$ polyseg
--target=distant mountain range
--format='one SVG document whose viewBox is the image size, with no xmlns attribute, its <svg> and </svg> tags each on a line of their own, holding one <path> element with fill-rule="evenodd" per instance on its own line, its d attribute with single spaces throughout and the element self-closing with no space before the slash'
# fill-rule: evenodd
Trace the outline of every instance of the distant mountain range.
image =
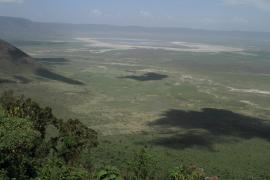
<svg viewBox="0 0 270 180">
<path fill-rule="evenodd" d="M 40 77 L 52 80 L 55 80 L 70 84 L 78 85 L 82 85 L 83 83 L 63 76 L 53 72 L 48 69 L 43 65 L 39 64 L 37 60 L 31 57 L 19 49 L 4 41 L 0 39 L 0 84 L 3 83 L 28 83 L 35 79 L 34 77 Z"/>
<path fill-rule="evenodd" d="M 183 28 L 167 28 L 149 27 L 127 26 L 102 25 L 92 24 L 78 24 L 56 23 L 44 23 L 36 22 L 29 20 L 21 18 L 10 17 L 6 17 L 0 16 L 0 38 L 9 39 L 23 39 L 28 40 L 39 39 L 48 39 L 77 37 L 88 36 L 92 36 L 109 37 L 114 36 L 118 37 L 139 38 L 152 38 L 165 39 L 179 41 L 187 41 L 219 43 L 238 44 L 242 43 L 257 42 L 270 43 L 270 33 L 266 32 L 251 32 L 229 31 L 215 31 L 195 29 Z"/>
</svg>

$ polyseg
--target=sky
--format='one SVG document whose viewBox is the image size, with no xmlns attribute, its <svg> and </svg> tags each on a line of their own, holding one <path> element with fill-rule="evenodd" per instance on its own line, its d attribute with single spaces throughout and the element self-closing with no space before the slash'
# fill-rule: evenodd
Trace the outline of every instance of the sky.
<svg viewBox="0 0 270 180">
<path fill-rule="evenodd" d="M 255 31 L 259 31 L 270 32 L 270 0 L 0 0 L 0 16 L 9 16 L 26 18 L 34 21 L 47 22 L 83 23 L 90 24 L 98 24 L 129 25 L 160 27 L 183 27 L 201 29 L 226 30 Z"/>
</svg>

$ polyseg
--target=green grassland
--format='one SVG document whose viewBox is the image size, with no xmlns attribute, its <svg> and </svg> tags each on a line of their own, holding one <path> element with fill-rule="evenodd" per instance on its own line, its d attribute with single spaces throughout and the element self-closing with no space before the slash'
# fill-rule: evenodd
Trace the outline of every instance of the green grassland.
<svg viewBox="0 0 270 180">
<path fill-rule="evenodd" d="M 67 42 L 17 42 L 19 47 L 35 57 L 44 58 L 51 58 L 44 63 L 56 72 L 67 77 L 81 81 L 85 85 L 72 85 L 40 78 L 27 84 L 1 84 L 0 92 L 10 88 L 16 92 L 30 97 L 44 105 L 53 107 L 55 115 L 62 118 L 79 118 L 83 123 L 99 132 L 100 144 L 93 152 L 85 152 L 83 156 L 85 161 L 97 162 L 96 166 L 103 164 L 116 164 L 120 166 L 125 162 L 133 151 L 144 146 L 148 146 L 158 159 L 161 171 L 165 171 L 183 161 L 188 164 L 195 163 L 204 168 L 208 174 L 218 176 L 222 179 L 269 179 L 270 147 L 270 130 L 269 126 L 270 120 L 270 88 L 270 52 L 216 53 L 170 52 L 171 51 L 138 49 L 97 53 L 77 50 L 84 47 L 80 42 L 71 41 Z M 53 62 L 54 58 L 65 58 L 65 63 Z M 148 73 L 156 73 L 153 75 L 165 75 L 161 77 L 145 77 Z M 249 92 L 242 90 L 255 89 L 264 92 Z M 212 108 L 211 111 L 204 111 L 203 108 Z M 230 87 L 237 89 L 237 91 L 231 91 Z M 226 112 L 221 112 L 217 109 L 222 109 Z"/>
</svg>

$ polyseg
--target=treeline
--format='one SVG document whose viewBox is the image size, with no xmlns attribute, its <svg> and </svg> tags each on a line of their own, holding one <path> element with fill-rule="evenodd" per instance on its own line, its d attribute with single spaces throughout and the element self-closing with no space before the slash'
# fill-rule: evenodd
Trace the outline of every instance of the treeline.
<svg viewBox="0 0 270 180">
<path fill-rule="evenodd" d="M 51 108 L 47 107 L 43 108 L 31 99 L 23 96 L 16 96 L 11 90 L 3 93 L 0 99 L 0 114 L 0 180 L 16 179 L 21 180 L 31 179 L 38 180 L 85 180 L 89 179 L 106 180 L 121 180 L 128 179 L 132 180 L 165 179 L 160 177 L 154 159 L 146 149 L 139 150 L 127 166 L 125 170 L 110 166 L 101 167 L 100 169 L 94 169 L 90 164 L 86 165 L 80 162 L 80 155 L 85 150 L 90 150 L 98 145 L 98 139 L 97 132 L 89 128 L 76 119 L 72 119 L 64 120 L 56 118 L 53 114 Z M 179 166 L 168 173 L 167 180 L 193 180 L 218 179 L 215 177 L 207 177 L 203 170 L 195 166 Z M 48 129 L 55 129 L 56 133 L 48 133 Z"/>
</svg>

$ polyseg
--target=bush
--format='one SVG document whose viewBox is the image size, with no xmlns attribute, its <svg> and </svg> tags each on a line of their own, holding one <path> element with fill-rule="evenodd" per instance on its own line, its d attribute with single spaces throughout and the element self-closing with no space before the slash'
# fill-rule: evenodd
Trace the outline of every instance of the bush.
<svg viewBox="0 0 270 180">
<path fill-rule="evenodd" d="M 154 179 L 155 175 L 156 170 L 157 171 L 156 161 L 154 160 L 154 156 L 148 152 L 146 148 L 144 148 L 137 152 L 136 152 L 133 158 L 128 164 L 128 172 L 129 179 L 133 179 L 138 180 L 136 179 L 141 179 L 145 180 Z"/>
<path fill-rule="evenodd" d="M 99 180 L 123 180 L 123 179 L 120 174 L 120 171 L 115 167 L 109 166 L 107 166 L 103 168 L 96 173 L 96 179 Z"/>
<path fill-rule="evenodd" d="M 8 180 L 8 178 L 5 171 L 4 170 L 0 170 L 0 180 Z"/>
<path fill-rule="evenodd" d="M 51 158 L 53 159 L 48 159 L 43 165 L 42 167 L 38 169 L 38 178 L 37 176 L 36 180 L 87 180 L 89 179 L 90 180 L 90 174 L 86 171 L 82 169 L 78 168 L 71 167 L 67 166 L 64 162 L 59 159 L 55 158 Z"/>
<path fill-rule="evenodd" d="M 205 180 L 206 178 L 206 174 L 205 174 L 203 169 L 198 167 L 194 165 L 190 166 L 185 166 L 181 165 L 173 169 L 169 174 L 168 180 Z"/>
</svg>

